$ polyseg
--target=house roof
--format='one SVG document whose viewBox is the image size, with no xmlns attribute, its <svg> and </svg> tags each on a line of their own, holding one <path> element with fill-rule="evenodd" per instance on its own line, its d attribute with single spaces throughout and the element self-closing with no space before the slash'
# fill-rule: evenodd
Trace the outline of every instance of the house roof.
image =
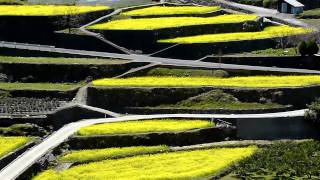
<svg viewBox="0 0 320 180">
<path fill-rule="evenodd" d="M 294 7 L 303 7 L 305 6 L 301 3 L 295 0 L 283 0 Z"/>
</svg>

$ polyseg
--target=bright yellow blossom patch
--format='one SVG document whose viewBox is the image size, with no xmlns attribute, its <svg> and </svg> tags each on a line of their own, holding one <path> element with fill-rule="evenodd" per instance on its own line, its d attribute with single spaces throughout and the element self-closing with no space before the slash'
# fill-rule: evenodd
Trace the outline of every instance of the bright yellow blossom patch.
<svg viewBox="0 0 320 180">
<path fill-rule="evenodd" d="M 257 39 L 264 39 L 271 38 L 288 36 L 301 34 L 305 34 L 313 32 L 313 30 L 311 29 L 307 29 L 299 27 L 292 27 L 284 25 L 280 26 L 276 26 L 266 27 L 263 31 L 253 32 L 245 32 L 229 33 L 209 34 L 184 37 L 180 37 L 169 39 L 163 39 L 158 41 L 158 42 L 163 43 L 178 43 L 182 44 L 203 43 L 226 42 L 231 41 L 252 40 Z"/>
<path fill-rule="evenodd" d="M 93 25 L 88 27 L 89 29 L 108 30 L 152 30 L 166 28 L 178 27 L 195 25 L 214 24 L 234 23 L 238 23 L 248 21 L 252 21 L 257 19 L 256 15 L 235 14 L 233 15 L 224 15 L 212 17 L 176 17 L 156 18 L 152 18 L 130 19 L 124 19 L 111 21 L 104 23 Z"/>
<path fill-rule="evenodd" d="M 78 134 L 84 136 L 94 135 L 113 134 L 121 134 L 140 133 L 153 132 L 174 131 L 178 131 L 194 129 L 207 127 L 214 126 L 214 123 L 204 120 L 184 120 L 164 119 L 157 120 L 150 120 L 132 121 L 112 123 L 106 123 L 94 125 L 82 128 L 78 132 Z"/>
<path fill-rule="evenodd" d="M 73 167 L 67 170 L 62 171 L 48 170 L 35 177 L 34 180 L 45 180 L 68 179 L 93 179 L 97 180 L 110 179 L 116 180 L 117 179 L 128 179 L 132 180 L 145 179 L 174 179 L 178 180 L 191 179 L 209 179 L 215 174 L 220 172 L 231 165 L 241 160 L 254 154 L 259 149 L 255 146 L 249 146 L 251 147 L 231 148 L 220 148 L 200 150 L 170 152 L 151 155 L 143 155 L 113 160 L 108 160 L 81 165 Z"/>
<path fill-rule="evenodd" d="M 107 10 L 111 8 L 107 6 L 77 6 L 57 5 L 0 5 L 0 16 L 50 16 L 67 15 L 71 15 L 87 13 L 97 11 Z"/>
<path fill-rule="evenodd" d="M 177 86 L 175 87 L 184 86 L 205 86 L 228 87 L 292 87 L 297 86 L 320 85 L 320 75 L 303 75 L 299 76 L 295 75 L 296 76 L 259 76 L 237 77 L 226 78 L 210 77 L 155 77 L 151 76 L 147 77 L 143 77 L 121 78 L 117 79 L 111 78 L 107 78 L 93 81 L 93 86 L 137 86 L 135 87 L 144 86 Z"/>
<path fill-rule="evenodd" d="M 31 141 L 32 138 L 26 137 L 6 137 L 0 136 L 0 158 L 8 153 L 9 153 L 22 146 Z"/>
</svg>

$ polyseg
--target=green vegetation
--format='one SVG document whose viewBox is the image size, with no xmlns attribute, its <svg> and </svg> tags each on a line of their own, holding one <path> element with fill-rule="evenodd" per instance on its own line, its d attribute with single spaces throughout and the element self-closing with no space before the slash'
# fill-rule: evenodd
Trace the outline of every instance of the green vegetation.
<svg viewBox="0 0 320 180">
<path fill-rule="evenodd" d="M 48 91 L 52 90 L 65 91 L 70 90 L 81 87 L 81 86 L 85 84 L 79 83 L 73 83 L 75 84 L 69 83 L 1 83 L 0 81 L 0 89 L 3 90 L 48 90 Z"/>
<path fill-rule="evenodd" d="M 320 18 L 320 8 L 316 9 L 313 9 L 305 11 L 298 16 L 301 18 Z"/>
<path fill-rule="evenodd" d="M 258 50 L 247 53 L 243 53 L 243 55 L 258 56 L 296 56 L 300 55 L 297 50 L 297 48 L 292 48 L 278 49 L 274 49 L 271 48 L 263 50 Z"/>
<path fill-rule="evenodd" d="M 309 120 L 316 123 L 320 123 L 320 100 L 318 97 L 316 100 L 309 105 L 308 104 L 308 109 L 305 113 L 305 119 Z"/>
<path fill-rule="evenodd" d="M 176 38 L 159 40 L 158 42 L 163 43 L 179 43 L 183 44 L 204 43 L 224 42 L 233 41 L 251 40 L 258 39 L 264 39 L 280 37 L 290 36 L 294 35 L 305 34 L 313 32 L 313 30 L 311 29 L 300 28 L 287 26 L 285 25 L 281 25 L 283 26 L 274 26 L 266 27 L 263 31 L 253 32 L 243 32 L 229 33 L 211 34 L 201 35 L 182 37 L 178 37 Z"/>
<path fill-rule="evenodd" d="M 143 155 L 131 157 L 112 160 L 106 160 L 72 167 L 72 168 L 63 171 L 49 170 L 45 171 L 34 178 L 34 180 L 78 179 L 93 179 L 97 180 L 108 179 L 129 179 L 131 180 L 146 179 L 207 179 L 220 172 L 231 165 L 241 160 L 250 156 L 256 152 L 257 148 L 258 147 L 253 146 L 249 147 L 235 148 L 220 148 L 200 150 L 184 151 L 164 153 L 149 155 Z"/>
<path fill-rule="evenodd" d="M 162 152 L 169 151 L 169 147 L 164 145 L 161 145 L 157 146 L 139 146 L 127 147 L 117 148 L 95 149 L 85 150 L 75 151 L 71 152 L 65 155 L 58 159 L 62 162 L 67 162 L 86 163 L 95 161 L 99 161 L 109 159 L 121 158 L 145 154 L 150 154 Z"/>
<path fill-rule="evenodd" d="M 182 86 L 204 86 L 227 87 L 264 87 L 294 87 L 299 86 L 320 85 L 320 75 L 294 75 L 290 76 L 286 76 L 260 76 L 238 77 L 223 78 L 211 77 L 151 77 L 153 76 L 145 77 L 141 77 L 123 78 L 117 79 L 111 78 L 107 78 L 93 81 L 93 86 L 138 86 L 136 87 L 145 86 L 175 86 L 173 87 Z"/>
<path fill-rule="evenodd" d="M 319 48 L 315 39 L 310 39 L 312 40 L 305 41 L 301 41 L 298 47 L 299 51 L 299 53 L 302 55 L 300 56 L 310 55 L 308 56 L 313 56 L 313 55 L 318 53 L 319 49 Z"/>
<path fill-rule="evenodd" d="M 125 16 L 142 16 L 161 15 L 169 15 L 188 14 L 203 14 L 218 10 L 221 8 L 218 6 L 153 6 L 149 7 L 140 9 L 133 10 L 122 13 L 121 14 Z"/>
<path fill-rule="evenodd" d="M 198 77 L 202 76 L 206 76 L 221 77 L 221 70 L 213 70 L 195 69 L 189 69 L 167 68 L 153 68 L 146 73 L 146 76 L 173 76 L 182 77 L 187 76 L 185 77 L 192 76 Z M 225 74 L 227 78 L 227 76 L 229 75 Z"/>
<path fill-rule="evenodd" d="M 0 8 L 0 16 L 52 16 L 67 15 L 71 15 L 82 14 L 97 11 L 107 10 L 111 8 L 110 7 L 104 6 L 80 6 L 54 5 L 1 5 Z"/>
<path fill-rule="evenodd" d="M 0 158 L 13 151 L 23 146 L 29 142 L 33 140 L 33 138 L 27 137 L 21 137 L 17 136 L 7 137 L 0 136 Z"/>
<path fill-rule="evenodd" d="M 60 57 L 56 58 L 50 57 L 22 57 L 4 56 L 0 56 L 0 63 L 19 63 L 38 64 L 122 64 L 130 62 L 125 60 L 107 59 L 87 58 L 68 58 Z"/>
<path fill-rule="evenodd" d="M 197 25 L 214 24 L 237 23 L 248 21 L 252 21 L 257 19 L 256 15 L 235 14 L 231 15 L 223 15 L 212 17 L 176 17 L 156 18 L 152 18 L 130 19 L 124 19 L 116 20 L 94 25 L 88 27 L 88 29 L 105 30 L 154 30 L 158 29 L 178 27 L 187 26 Z"/>
<path fill-rule="evenodd" d="M 320 174 L 319 168 L 320 166 L 320 143 L 316 141 L 308 141 L 310 142 L 298 143 L 278 143 L 262 149 L 257 153 L 251 157 L 239 163 L 235 168 L 232 175 L 238 178 L 245 179 L 318 179 Z"/>
<path fill-rule="evenodd" d="M 120 134 L 130 134 L 139 133 L 158 132 L 173 131 L 171 132 L 178 131 L 182 131 L 200 128 L 204 128 L 214 126 L 214 124 L 208 121 L 204 120 L 185 120 L 163 119 L 158 119 L 156 120 L 141 120 L 121 122 L 109 123 L 99 124 L 86 127 L 82 128 L 78 131 L 78 135 L 84 136 L 97 135 Z"/>
<path fill-rule="evenodd" d="M 26 124 L 14 124 L 8 127 L 0 127 L 0 137 L 1 135 L 6 136 L 43 136 L 47 134 L 48 133 L 45 129 L 34 124 L 24 123 Z"/>
<path fill-rule="evenodd" d="M 197 96 L 189 98 L 185 100 L 181 101 L 174 105 L 161 105 L 161 107 L 175 107 L 182 108 L 203 109 L 224 109 L 237 110 L 258 109 L 266 109 L 283 107 L 284 106 L 278 104 L 272 103 L 267 103 L 263 104 L 261 103 L 245 102 L 241 102 L 236 98 L 230 94 L 225 93 L 221 90 L 214 90 L 206 93 L 201 94 Z"/>
</svg>

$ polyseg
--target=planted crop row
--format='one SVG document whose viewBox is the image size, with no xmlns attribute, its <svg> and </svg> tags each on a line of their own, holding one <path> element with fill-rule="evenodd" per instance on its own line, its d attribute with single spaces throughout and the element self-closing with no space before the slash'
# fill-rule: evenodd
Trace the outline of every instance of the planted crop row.
<svg viewBox="0 0 320 180">
<path fill-rule="evenodd" d="M 94 135 L 111 134 L 119 134 L 142 133 L 152 132 L 175 131 L 180 131 L 200 128 L 204 128 L 214 126 L 214 124 L 208 121 L 204 120 L 183 120 L 163 119 L 158 120 L 152 120 L 132 121 L 112 123 L 107 123 L 94 125 L 82 128 L 78 132 L 78 134 L 84 136 Z"/>
<path fill-rule="evenodd" d="M 131 157 L 112 160 L 107 160 L 76 166 L 64 171 L 48 170 L 40 174 L 34 178 L 35 180 L 64 179 L 97 179 L 95 180 L 104 179 L 129 179 L 133 180 L 138 179 L 181 179 L 208 178 L 220 172 L 229 166 L 241 160 L 254 154 L 257 149 L 254 145 L 250 147 L 236 148 L 221 148 L 201 150 L 186 151 L 163 153 L 151 155 L 143 155 Z"/>
<path fill-rule="evenodd" d="M 212 34 L 200 35 L 184 37 L 180 37 L 169 39 L 163 39 L 158 41 L 158 42 L 163 43 L 176 43 L 183 44 L 204 43 L 210 43 L 221 42 L 236 41 L 251 40 L 262 39 L 273 38 L 289 36 L 302 34 L 306 34 L 314 31 L 311 29 L 307 29 L 299 27 L 292 27 L 284 25 L 281 26 L 276 26 L 266 27 L 263 31 L 253 32 L 246 32 L 228 33 Z"/>
<path fill-rule="evenodd" d="M 248 21 L 253 21 L 257 19 L 257 16 L 255 15 L 235 14 L 237 15 L 225 15 L 203 18 L 205 17 L 177 17 L 157 18 L 153 18 L 131 19 L 125 19 L 110 21 L 105 23 L 97 24 L 88 27 L 89 29 L 102 30 L 153 30 L 167 28 L 187 26 L 197 25 L 214 24 L 237 23 Z"/>
<path fill-rule="evenodd" d="M 138 87 L 145 86 L 169 86 L 173 87 L 182 86 L 205 86 L 228 87 L 292 87 L 314 85 L 320 85 L 320 75 L 303 75 L 299 76 L 295 75 L 296 76 L 261 76 L 239 77 L 222 78 L 214 77 L 151 77 L 153 76 L 145 77 L 138 77 L 117 79 L 109 78 L 98 80 L 93 81 L 93 85 L 98 86 L 134 86 Z"/>
<path fill-rule="evenodd" d="M 107 6 L 76 6 L 56 5 L 0 5 L 0 16 L 52 16 L 67 15 L 71 15 L 82 14 L 91 12 L 107 10 L 111 8 Z"/>
<path fill-rule="evenodd" d="M 110 159 L 125 157 L 137 155 L 154 153 L 168 151 L 169 147 L 165 145 L 161 145 L 157 146 L 137 146 L 116 148 L 96 149 L 83 150 L 75 151 L 71 152 L 65 155 L 58 159 L 62 162 L 69 162 L 84 163 L 103 160 Z"/>
<path fill-rule="evenodd" d="M 161 15 L 170 15 L 189 14 L 201 14 L 208 13 L 210 12 L 219 10 L 221 8 L 218 6 L 153 6 L 151 7 L 150 7 L 139 9 L 129 11 L 122 13 L 121 14 L 125 16 L 142 16 Z"/>
<path fill-rule="evenodd" d="M 28 137 L 6 137 L 0 136 L 0 158 L 13 151 L 18 148 L 23 146 L 32 140 L 32 138 Z"/>
</svg>

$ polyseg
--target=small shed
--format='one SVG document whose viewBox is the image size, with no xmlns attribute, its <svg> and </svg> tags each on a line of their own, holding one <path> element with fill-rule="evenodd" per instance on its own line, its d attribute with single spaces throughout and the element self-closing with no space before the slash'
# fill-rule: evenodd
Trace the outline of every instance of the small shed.
<svg viewBox="0 0 320 180">
<path fill-rule="evenodd" d="M 295 14 L 299 14 L 303 12 L 304 5 L 296 0 L 278 0 L 278 11 L 282 13 Z"/>
</svg>

